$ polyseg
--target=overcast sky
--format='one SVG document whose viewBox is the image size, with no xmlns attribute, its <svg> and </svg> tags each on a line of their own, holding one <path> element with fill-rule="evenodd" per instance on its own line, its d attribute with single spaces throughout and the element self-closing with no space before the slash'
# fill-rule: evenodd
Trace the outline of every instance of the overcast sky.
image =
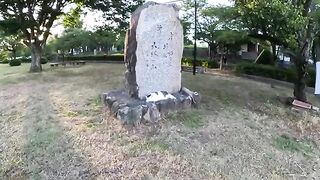
<svg viewBox="0 0 320 180">
<path fill-rule="evenodd" d="M 84 18 L 83 16 L 84 27 L 89 30 L 96 26 L 102 25 L 104 20 L 102 17 L 102 13 L 94 12 L 87 12 L 87 14 Z M 215 5 L 229 5 L 233 4 L 229 1 L 231 0 L 208 0 L 209 3 Z M 59 25 L 56 23 L 55 27 L 52 28 L 52 33 L 55 34 L 61 34 L 63 31 L 63 29 L 62 25 Z M 148 1 L 152 1 L 160 3 L 165 3 L 175 1 L 173 0 L 145 0 Z"/>
</svg>

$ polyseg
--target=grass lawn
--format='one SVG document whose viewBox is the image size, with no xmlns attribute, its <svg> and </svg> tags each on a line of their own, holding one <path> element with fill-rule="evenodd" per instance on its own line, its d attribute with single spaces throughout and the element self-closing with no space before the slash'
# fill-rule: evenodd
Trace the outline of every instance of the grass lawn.
<svg viewBox="0 0 320 180">
<path fill-rule="evenodd" d="M 123 65 L 113 64 L 90 64 L 77 68 L 66 68 L 50 69 L 47 64 L 41 74 L 28 74 L 29 64 L 24 64 L 19 67 L 10 67 L 6 65 L 0 65 L 0 179 L 277 179 L 288 178 L 293 179 L 320 178 L 319 150 L 320 140 L 319 114 L 308 112 L 296 112 L 280 103 L 277 97 L 291 96 L 293 90 L 280 87 L 271 88 L 270 84 L 261 83 L 232 76 L 193 75 L 183 72 L 183 85 L 202 94 L 203 101 L 200 108 L 170 115 L 157 124 L 141 125 L 134 127 L 123 126 L 109 114 L 107 109 L 101 104 L 99 97 L 101 93 L 123 87 Z M 309 100 L 319 106 L 319 99 L 309 94 Z"/>
</svg>

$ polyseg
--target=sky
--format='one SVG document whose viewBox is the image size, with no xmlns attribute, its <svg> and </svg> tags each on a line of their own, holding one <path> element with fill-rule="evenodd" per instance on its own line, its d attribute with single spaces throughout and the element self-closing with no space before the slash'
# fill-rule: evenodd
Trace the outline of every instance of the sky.
<svg viewBox="0 0 320 180">
<path fill-rule="evenodd" d="M 82 17 L 84 24 L 85 29 L 92 30 L 93 27 L 103 24 L 104 19 L 102 17 L 102 13 L 96 12 L 92 12 L 90 11 L 85 14 L 87 15 Z M 208 0 L 209 3 L 215 5 L 229 5 L 233 4 L 229 1 L 231 0 Z M 55 35 L 60 35 L 63 31 L 63 27 L 57 22 L 52 29 L 52 33 Z M 152 1 L 160 3 L 165 3 L 170 2 L 175 0 L 145 0 L 148 1 Z"/>
</svg>

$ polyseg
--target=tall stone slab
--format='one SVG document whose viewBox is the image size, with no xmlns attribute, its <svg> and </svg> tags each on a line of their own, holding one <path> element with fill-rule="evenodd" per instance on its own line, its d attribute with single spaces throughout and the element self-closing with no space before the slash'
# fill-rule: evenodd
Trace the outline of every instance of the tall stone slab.
<svg viewBox="0 0 320 180">
<path fill-rule="evenodd" d="M 183 29 L 178 16 L 178 10 L 175 5 L 161 4 L 153 2 L 148 2 L 136 10 L 131 17 L 130 27 L 127 33 L 125 47 L 125 62 L 127 70 L 125 75 L 126 83 L 126 88 L 130 96 L 136 98 L 143 98 L 151 93 L 159 91 L 165 91 L 169 93 L 174 93 L 181 90 L 181 60 L 183 52 Z"/>
</svg>

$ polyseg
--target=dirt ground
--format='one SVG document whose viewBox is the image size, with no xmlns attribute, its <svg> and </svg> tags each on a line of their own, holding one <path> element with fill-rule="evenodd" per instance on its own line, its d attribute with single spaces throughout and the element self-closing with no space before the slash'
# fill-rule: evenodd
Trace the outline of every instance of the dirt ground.
<svg viewBox="0 0 320 180">
<path fill-rule="evenodd" d="M 170 115 L 158 123 L 146 125 L 142 124 L 134 127 L 122 126 L 118 121 L 111 117 L 99 98 L 101 93 L 123 87 L 123 65 L 109 64 L 91 64 L 76 68 L 65 68 L 51 69 L 46 66 L 45 71 L 40 74 L 27 73 L 29 65 L 25 64 L 20 67 L 10 67 L 0 64 L 0 179 L 316 179 L 320 178 L 319 150 L 320 140 L 319 114 L 311 112 L 295 111 L 281 103 L 277 98 L 291 95 L 293 90 L 280 87 L 272 87 L 268 84 L 248 80 L 233 76 L 192 75 L 188 73 L 183 73 L 183 85 L 202 94 L 203 100 L 200 108 Z M 314 96 L 309 94 L 309 100 L 320 107 L 320 100 Z"/>
</svg>

